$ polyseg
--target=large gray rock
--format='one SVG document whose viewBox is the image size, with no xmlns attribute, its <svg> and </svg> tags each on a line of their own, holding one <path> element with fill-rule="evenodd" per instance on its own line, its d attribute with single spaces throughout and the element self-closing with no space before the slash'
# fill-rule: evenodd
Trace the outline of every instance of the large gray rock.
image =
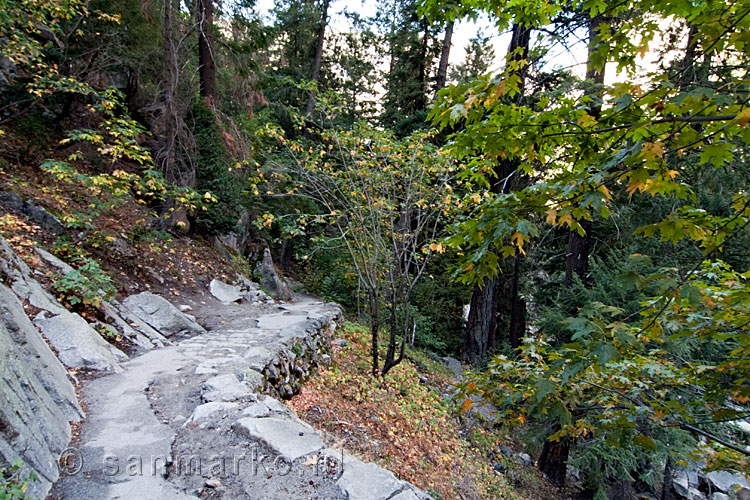
<svg viewBox="0 0 750 500">
<path fill-rule="evenodd" d="M 289 286 L 280 275 L 273 262 L 269 248 L 264 248 L 263 258 L 256 264 L 256 271 L 261 277 L 261 287 L 268 291 L 273 297 L 282 300 L 292 300 L 292 292 Z"/>
<path fill-rule="evenodd" d="M 136 316 L 152 327 L 162 335 L 167 337 L 181 332 L 205 333 L 205 329 L 192 320 L 164 298 L 149 292 L 143 292 L 138 294 L 129 296 L 123 301 L 123 305 Z"/>
<path fill-rule="evenodd" d="M 230 402 L 240 400 L 249 400 L 254 401 L 256 398 L 254 390 L 256 388 L 242 382 L 233 374 L 224 374 L 212 378 L 206 381 L 203 386 L 203 400 L 209 402 Z"/>
<path fill-rule="evenodd" d="M 29 484 L 28 495 L 44 499 L 59 475 L 57 464 L 61 451 L 67 447 L 71 437 L 70 422 L 79 420 L 84 415 L 77 401 L 74 389 L 64 368 L 26 315 L 20 302 L 8 288 L 0 283 L 0 424 L 0 466 L 21 459 L 25 464 L 24 476 L 33 471 L 40 480 Z"/>
<path fill-rule="evenodd" d="M 712 487 L 715 490 L 726 493 L 734 493 L 741 488 L 745 488 L 750 489 L 750 485 L 747 480 L 742 474 L 725 471 L 714 471 L 706 473 L 705 477 L 707 481 Z"/>
<path fill-rule="evenodd" d="M 41 313 L 34 321 L 58 353 L 59 359 L 67 366 L 71 368 L 83 368 L 96 370 L 118 372 L 123 371 L 119 365 L 119 360 L 126 360 L 127 356 L 118 349 L 107 342 L 80 316 L 66 311 L 65 313 L 56 316 L 48 317 L 45 313 Z"/>
<path fill-rule="evenodd" d="M 165 337 L 119 302 L 115 300 L 111 300 L 102 302 L 102 310 L 109 319 L 118 329 L 125 336 L 130 337 L 141 334 L 147 338 L 154 346 L 161 347 L 170 343 Z"/>
<path fill-rule="evenodd" d="M 439 358 L 442 363 L 453 373 L 458 380 L 461 380 L 463 377 L 463 373 L 464 369 L 460 361 L 454 358 L 446 356 Z"/>
<path fill-rule="evenodd" d="M 209 285 L 209 291 L 215 298 L 224 303 L 239 302 L 243 297 L 239 286 L 230 285 L 214 278 Z"/>
<path fill-rule="evenodd" d="M 19 257 L 15 253 L 4 238 L 0 237 L 0 277 L 2 277 L 4 282 L 9 283 L 12 290 L 20 299 L 28 301 L 33 306 L 55 314 L 62 314 L 68 311 L 31 276 L 31 271 L 26 263 Z"/>
<path fill-rule="evenodd" d="M 74 268 L 65 262 L 41 248 L 37 247 L 36 246 L 35 250 L 40 257 L 47 262 L 58 269 L 62 274 L 68 274 L 74 271 Z"/>
<path fill-rule="evenodd" d="M 203 420 L 207 419 L 216 414 L 221 412 L 226 413 L 238 408 L 239 404 L 230 402 L 209 402 L 196 407 L 192 414 L 182 427 L 186 427 L 198 423 Z"/>
<path fill-rule="evenodd" d="M 0 201 L 10 208 L 17 211 L 23 211 L 24 201 L 20 195 L 13 191 L 0 191 Z"/>
<path fill-rule="evenodd" d="M 11 208 L 22 213 L 30 218 L 45 230 L 55 235 L 60 235 L 64 233 L 65 227 L 63 223 L 54 215 L 45 209 L 29 201 L 25 201 L 16 193 L 12 191 L 0 192 L 0 202 L 2 202 Z"/>
<path fill-rule="evenodd" d="M 234 431 L 262 442 L 289 461 L 314 453 L 324 448 L 324 444 L 321 439 L 312 428 L 300 421 L 291 419 L 274 417 L 260 418 L 250 418 L 246 417 L 238 420 L 233 426 Z"/>
<path fill-rule="evenodd" d="M 24 213 L 30 217 L 34 221 L 43 229 L 53 234 L 58 236 L 63 234 L 65 230 L 65 226 L 56 216 L 39 206 L 27 202 L 24 207 Z"/>
<path fill-rule="evenodd" d="M 388 500 L 397 492 L 406 488 L 406 484 L 397 479 L 391 472 L 381 468 L 374 464 L 357 461 L 344 464 L 344 471 L 337 484 L 348 496 L 348 500 Z"/>
</svg>

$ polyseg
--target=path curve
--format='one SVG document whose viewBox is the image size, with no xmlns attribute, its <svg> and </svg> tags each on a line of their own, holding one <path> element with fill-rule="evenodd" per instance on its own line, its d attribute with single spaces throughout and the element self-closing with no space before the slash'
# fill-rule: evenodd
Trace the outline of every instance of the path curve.
<svg viewBox="0 0 750 500">
<path fill-rule="evenodd" d="M 96 499 L 107 500 L 182 500 L 200 498 L 248 499 L 413 500 L 429 498 L 426 494 L 373 464 L 365 464 L 341 450 L 326 447 L 324 439 L 276 399 L 257 393 L 264 385 L 259 372 L 269 373 L 264 367 L 301 336 L 315 334 L 326 328 L 334 328 L 340 314 L 336 308 L 310 297 L 299 296 L 295 303 L 265 305 L 225 304 L 206 296 L 190 301 L 199 322 L 209 330 L 204 334 L 178 340 L 173 345 L 153 350 L 121 364 L 124 371 L 93 379 L 85 384 L 81 394 L 88 414 L 66 465 L 68 469 L 55 486 L 51 495 L 62 500 Z"/>
</svg>

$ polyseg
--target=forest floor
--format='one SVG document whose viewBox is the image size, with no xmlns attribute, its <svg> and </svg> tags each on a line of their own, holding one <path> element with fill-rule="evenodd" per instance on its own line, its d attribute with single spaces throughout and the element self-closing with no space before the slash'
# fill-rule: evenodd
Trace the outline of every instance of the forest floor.
<svg viewBox="0 0 750 500">
<path fill-rule="evenodd" d="M 462 414 L 451 398 L 456 380 L 454 374 L 441 363 L 422 351 L 410 350 L 405 361 L 393 368 L 384 379 L 372 378 L 369 331 L 359 324 L 347 323 L 333 347 L 333 363 L 329 369 L 323 368 L 304 385 L 300 393 L 288 403 L 302 419 L 327 432 L 346 448 L 367 461 L 375 462 L 430 493 L 437 499 L 451 500 L 567 498 L 550 485 L 532 465 L 522 463 L 514 449 L 520 444 L 509 436 L 504 436 L 476 414 Z"/>
</svg>

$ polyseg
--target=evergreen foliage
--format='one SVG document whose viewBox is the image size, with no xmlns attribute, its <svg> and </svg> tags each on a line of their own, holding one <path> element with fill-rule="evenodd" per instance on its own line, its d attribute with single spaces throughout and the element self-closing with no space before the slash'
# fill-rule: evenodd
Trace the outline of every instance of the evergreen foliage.
<svg viewBox="0 0 750 500">
<path fill-rule="evenodd" d="M 197 212 L 195 218 L 196 228 L 199 232 L 209 235 L 222 234 L 235 230 L 239 216 L 241 190 L 240 177 L 233 173 L 233 169 L 228 160 L 228 154 L 224 145 L 220 127 L 213 113 L 202 100 L 196 100 L 191 109 L 191 125 L 196 146 L 195 187 L 198 191 L 216 197 L 218 201 L 210 206 L 207 210 Z"/>
</svg>

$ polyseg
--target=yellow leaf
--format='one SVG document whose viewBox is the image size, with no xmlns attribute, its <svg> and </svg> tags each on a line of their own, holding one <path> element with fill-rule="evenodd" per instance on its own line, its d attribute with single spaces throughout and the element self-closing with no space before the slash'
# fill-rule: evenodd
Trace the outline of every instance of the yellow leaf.
<svg viewBox="0 0 750 500">
<path fill-rule="evenodd" d="M 636 181 L 631 183 L 630 183 L 628 187 L 627 186 L 626 191 L 632 198 L 632 196 L 637 190 L 641 189 L 645 186 L 643 182 L 639 180 Z"/>
<path fill-rule="evenodd" d="M 673 180 L 679 173 L 678 171 L 674 170 L 670 170 L 666 172 L 665 175 L 666 176 Z"/>
<path fill-rule="evenodd" d="M 439 253 L 443 253 L 445 252 L 445 248 L 443 244 L 441 243 L 431 243 L 429 247 L 431 251 L 436 251 Z"/>
<path fill-rule="evenodd" d="M 637 52 L 637 53 L 642 60 L 645 57 L 649 50 L 648 42 L 644 42 L 641 46 L 638 47 Z"/>
<path fill-rule="evenodd" d="M 571 215 L 570 214 L 566 214 L 562 216 L 561 216 L 558 222 L 558 225 L 561 226 L 565 224 L 567 224 L 569 227 L 573 225 L 572 224 L 573 220 Z"/>
<path fill-rule="evenodd" d="M 550 209 L 545 212 L 547 214 L 546 221 L 548 223 L 552 225 L 556 225 L 557 214 L 557 210 L 555 209 Z"/>
<path fill-rule="evenodd" d="M 591 127 L 596 124 L 596 122 L 595 118 L 586 113 L 584 113 L 577 121 L 578 124 L 584 128 L 587 128 Z"/>
<path fill-rule="evenodd" d="M 644 144 L 641 151 L 641 155 L 648 160 L 653 160 L 658 157 L 658 158 L 662 158 L 664 154 L 664 147 L 662 141 L 657 141 L 655 142 L 649 142 Z"/>
<path fill-rule="evenodd" d="M 736 115 L 735 119 L 737 120 L 741 127 L 743 127 L 747 126 L 750 122 L 750 108 L 746 108 Z"/>
<path fill-rule="evenodd" d="M 463 402 L 460 408 L 460 413 L 464 413 L 469 410 L 472 406 L 473 404 L 472 400 L 467 398 Z"/>
</svg>

